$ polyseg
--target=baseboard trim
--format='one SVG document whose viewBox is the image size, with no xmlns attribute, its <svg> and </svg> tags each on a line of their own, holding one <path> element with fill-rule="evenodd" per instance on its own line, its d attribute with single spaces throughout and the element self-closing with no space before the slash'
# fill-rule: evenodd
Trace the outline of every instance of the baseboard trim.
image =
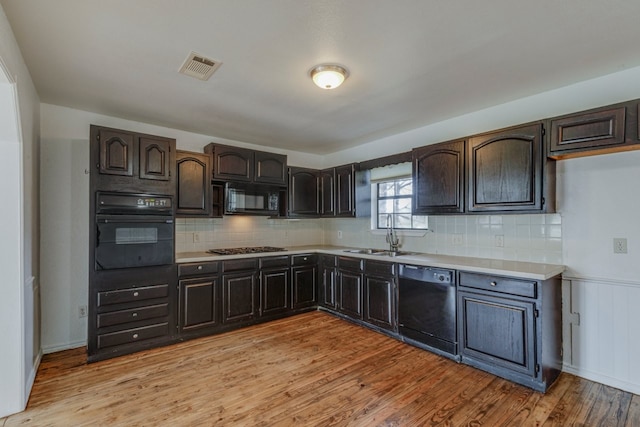
<svg viewBox="0 0 640 427">
<path fill-rule="evenodd" d="M 70 343 L 56 345 L 46 346 L 42 346 L 42 354 L 49 354 L 61 351 L 73 349 L 81 347 L 85 347 L 87 345 L 86 341 L 78 341 Z"/>
<path fill-rule="evenodd" d="M 631 383 L 599 373 L 583 369 L 580 369 L 571 365 L 565 364 L 563 366 L 563 371 L 580 377 L 589 380 L 635 394 L 640 394 L 640 384 Z"/>
</svg>

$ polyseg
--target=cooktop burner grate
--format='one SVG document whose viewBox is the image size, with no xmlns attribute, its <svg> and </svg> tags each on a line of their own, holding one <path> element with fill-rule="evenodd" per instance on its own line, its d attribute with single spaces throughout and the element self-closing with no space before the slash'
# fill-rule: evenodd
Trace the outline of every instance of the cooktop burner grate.
<svg viewBox="0 0 640 427">
<path fill-rule="evenodd" d="M 265 246 L 259 247 L 249 247 L 231 248 L 211 249 L 207 250 L 208 253 L 222 255 L 230 255 L 247 254 L 258 253 L 277 252 L 286 251 L 286 249 L 284 248 Z"/>
</svg>

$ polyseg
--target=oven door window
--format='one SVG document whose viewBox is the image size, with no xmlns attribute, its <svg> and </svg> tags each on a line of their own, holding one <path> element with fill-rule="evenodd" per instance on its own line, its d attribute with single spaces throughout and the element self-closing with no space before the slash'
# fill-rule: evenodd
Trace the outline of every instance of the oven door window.
<svg viewBox="0 0 640 427">
<path fill-rule="evenodd" d="M 129 222 L 110 219 L 97 222 L 97 235 L 95 253 L 95 270 L 102 270 L 172 264 L 174 256 L 173 224 L 159 221 L 153 222 Z"/>
<path fill-rule="evenodd" d="M 115 237 L 115 244 L 118 245 L 141 244 L 152 244 L 158 242 L 158 231 L 156 227 L 120 227 L 116 228 Z"/>
</svg>

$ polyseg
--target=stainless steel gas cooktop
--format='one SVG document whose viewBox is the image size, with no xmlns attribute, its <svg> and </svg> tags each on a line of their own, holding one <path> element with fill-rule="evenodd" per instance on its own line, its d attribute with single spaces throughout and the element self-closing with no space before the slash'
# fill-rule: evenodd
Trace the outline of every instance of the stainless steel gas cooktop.
<svg viewBox="0 0 640 427">
<path fill-rule="evenodd" d="M 258 253 L 277 252 L 286 251 L 286 249 L 284 248 L 265 246 L 259 247 L 247 247 L 233 248 L 211 249 L 207 250 L 208 253 L 222 255 L 230 255 L 247 254 Z"/>
</svg>

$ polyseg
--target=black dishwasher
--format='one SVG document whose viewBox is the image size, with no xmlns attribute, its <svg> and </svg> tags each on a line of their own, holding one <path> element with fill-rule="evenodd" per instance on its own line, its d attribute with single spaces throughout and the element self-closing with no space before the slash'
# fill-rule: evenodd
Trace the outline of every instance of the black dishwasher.
<svg viewBox="0 0 640 427">
<path fill-rule="evenodd" d="M 399 294 L 398 313 L 399 331 L 406 341 L 418 345 L 422 344 L 437 353 L 456 358 L 457 354 L 456 311 L 456 291 L 454 271 L 445 269 L 401 264 L 399 268 Z"/>
</svg>

